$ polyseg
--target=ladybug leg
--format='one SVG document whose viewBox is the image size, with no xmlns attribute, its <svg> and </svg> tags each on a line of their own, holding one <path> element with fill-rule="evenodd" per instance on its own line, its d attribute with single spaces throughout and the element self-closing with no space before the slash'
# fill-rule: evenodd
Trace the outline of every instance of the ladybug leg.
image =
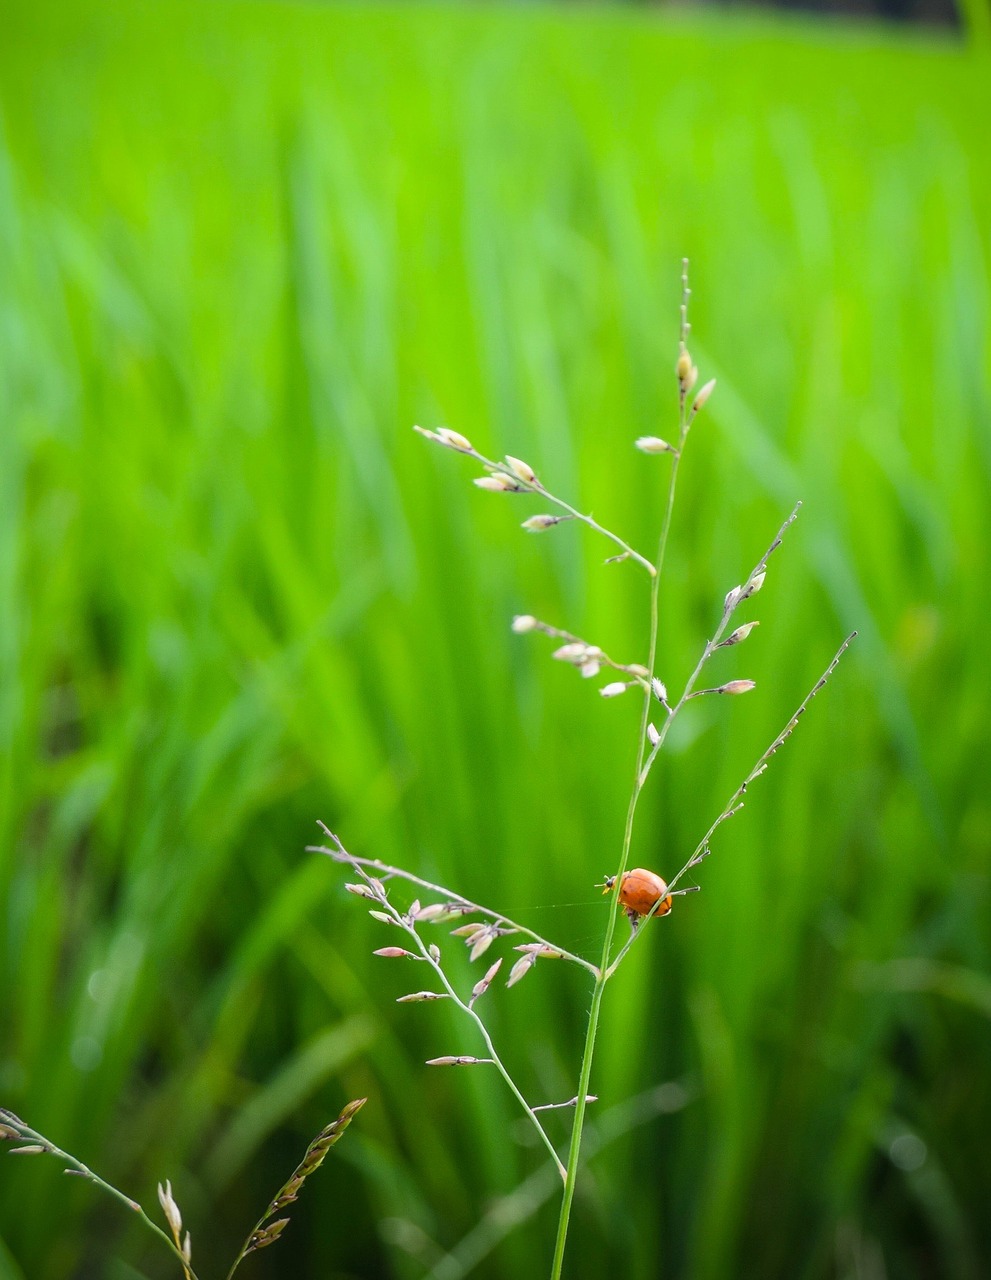
<svg viewBox="0 0 991 1280">
<path fill-rule="evenodd" d="M 631 908 L 628 907 L 623 909 L 630 923 L 632 931 L 635 933 L 639 926 L 641 918 L 638 913 Z"/>
</svg>

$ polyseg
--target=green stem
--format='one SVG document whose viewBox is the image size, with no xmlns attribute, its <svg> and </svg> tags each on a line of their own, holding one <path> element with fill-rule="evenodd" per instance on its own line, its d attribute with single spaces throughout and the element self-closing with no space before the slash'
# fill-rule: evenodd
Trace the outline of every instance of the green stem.
<svg viewBox="0 0 991 1280">
<path fill-rule="evenodd" d="M 623 876 L 628 864 L 637 805 L 644 781 L 644 747 L 653 697 L 652 683 L 657 650 L 659 588 L 672 516 L 680 462 L 688 428 L 685 412 L 685 397 L 682 393 L 680 409 L 680 443 L 673 462 L 656 563 L 652 568 L 650 607 L 650 633 L 647 686 L 645 690 L 637 751 L 635 776 L 627 812 L 620 863 L 611 899 L 598 974 L 593 991 L 586 1033 L 568 1161 L 551 1274 L 551 1280 L 558 1280 L 561 1276 L 576 1182 L 595 1045 L 602 1001 L 619 910 L 619 897 Z"/>
</svg>

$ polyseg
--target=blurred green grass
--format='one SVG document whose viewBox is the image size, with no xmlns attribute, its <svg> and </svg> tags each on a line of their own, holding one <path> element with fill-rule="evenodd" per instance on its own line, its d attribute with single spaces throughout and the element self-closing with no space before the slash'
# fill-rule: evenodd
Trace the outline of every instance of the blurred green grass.
<svg viewBox="0 0 991 1280">
<path fill-rule="evenodd" d="M 572 527 L 526 539 L 514 527 L 534 506 L 471 491 L 468 468 L 413 437 L 412 422 L 457 426 L 491 453 L 514 452 L 644 548 L 656 535 L 663 468 L 628 447 L 637 434 L 670 430 L 680 256 L 693 258 L 695 357 L 721 385 L 692 439 L 673 535 L 660 664 L 672 688 L 690 670 L 724 593 L 750 568 L 797 497 L 807 504 L 759 600 L 762 628 L 725 666 L 759 681 L 754 696 L 699 710 L 652 787 L 634 859 L 663 871 L 679 863 L 854 625 L 862 640 L 702 871 L 703 891 L 662 924 L 611 992 L 594 1088 L 606 1104 L 677 1081 L 595 1159 L 581 1198 L 569 1274 L 691 1277 L 979 1277 L 988 1259 L 989 882 L 989 259 L 988 64 L 960 48 L 876 31 L 721 15 L 663 20 L 634 13 L 143 4 L 13 9 L 0 48 L 0 796 L 0 1100 L 147 1203 L 170 1176 L 205 1273 L 220 1267 L 318 1127 L 357 1094 L 372 1099 L 255 1275 L 459 1276 L 464 1267 L 440 1256 L 540 1164 L 494 1080 L 423 1072 L 423 1057 L 477 1048 L 444 1010 L 395 1008 L 405 979 L 369 956 L 380 940 L 327 864 L 301 852 L 322 816 L 359 852 L 410 864 L 592 953 L 603 921 L 592 883 L 612 867 L 621 831 L 637 708 L 599 700 L 506 624 L 524 608 L 636 657 L 643 632 L 644 584 Z M 36 1162 L 0 1162 L 0 1278 L 112 1277 L 172 1274 L 111 1207 Z M 534 1095 L 573 1092 L 587 992 L 553 971 L 492 1002 L 497 1026 Z M 518 1231 L 478 1244 L 484 1276 L 542 1274 L 554 1210 L 535 1205 Z"/>
</svg>

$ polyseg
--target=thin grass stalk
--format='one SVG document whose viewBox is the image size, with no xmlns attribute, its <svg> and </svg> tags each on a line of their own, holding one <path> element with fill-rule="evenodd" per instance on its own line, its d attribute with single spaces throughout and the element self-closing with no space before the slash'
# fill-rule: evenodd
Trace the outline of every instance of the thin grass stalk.
<svg viewBox="0 0 991 1280">
<path fill-rule="evenodd" d="M 659 590 L 672 518 L 680 464 L 688 432 L 687 392 L 682 384 L 679 401 L 679 445 L 673 459 L 659 544 L 651 580 L 650 605 L 650 628 L 647 683 L 644 691 L 636 758 L 636 768 L 627 811 L 620 862 L 610 903 L 598 974 L 595 981 L 589 1013 L 570 1143 L 564 1190 L 559 1217 L 551 1275 L 552 1280 L 558 1280 L 561 1275 L 580 1158 L 583 1129 L 603 993 L 609 976 L 609 963 L 619 910 L 619 901 L 623 877 L 628 864 L 638 801 L 645 782 L 644 759 L 647 730 L 654 695 L 653 684 L 659 624 Z M 687 320 L 687 259 L 683 264 L 683 290 L 681 314 L 681 348 L 684 352 L 689 327 Z"/>
<path fill-rule="evenodd" d="M 62 1161 L 67 1167 L 64 1172 L 85 1178 L 139 1217 L 143 1224 L 163 1241 L 171 1252 L 179 1261 L 188 1280 L 199 1280 L 191 1264 L 170 1236 L 149 1217 L 140 1204 L 102 1178 L 76 1157 L 58 1147 L 47 1138 L 31 1128 L 11 1112 L 0 1108 L 0 1121 L 4 1126 L 16 1131 L 28 1143 L 41 1149 L 39 1153 L 51 1155 Z"/>
</svg>

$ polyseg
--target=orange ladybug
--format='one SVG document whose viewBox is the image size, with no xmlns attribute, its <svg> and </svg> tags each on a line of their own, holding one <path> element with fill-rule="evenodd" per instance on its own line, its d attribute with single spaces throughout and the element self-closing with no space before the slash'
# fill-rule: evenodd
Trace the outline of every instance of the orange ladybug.
<svg viewBox="0 0 991 1280">
<path fill-rule="evenodd" d="M 638 925 L 641 917 L 649 914 L 658 902 L 661 902 L 653 914 L 661 916 L 670 912 L 673 904 L 673 895 L 669 893 L 666 882 L 656 874 L 641 867 L 623 873 L 619 894 L 619 900 L 634 928 Z M 616 876 L 608 876 L 602 886 L 604 894 L 612 890 L 616 882 Z"/>
</svg>

